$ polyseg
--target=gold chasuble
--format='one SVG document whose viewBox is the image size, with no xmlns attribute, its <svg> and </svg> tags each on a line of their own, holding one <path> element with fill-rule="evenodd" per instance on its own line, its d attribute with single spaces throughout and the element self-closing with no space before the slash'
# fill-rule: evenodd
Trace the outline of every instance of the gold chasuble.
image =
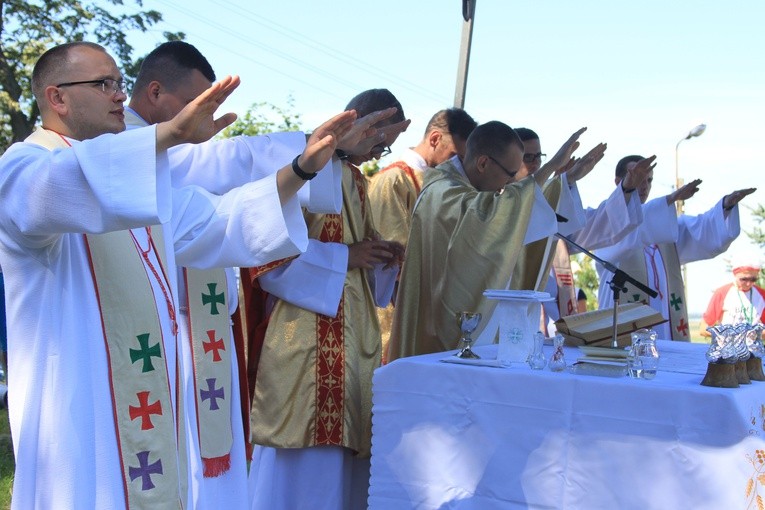
<svg viewBox="0 0 765 510">
<path fill-rule="evenodd" d="M 165 249 L 161 226 L 156 226 L 152 237 L 151 227 L 147 227 L 148 246 L 141 246 L 130 229 L 97 235 L 84 235 L 95 292 L 99 304 L 108 362 L 114 418 L 127 508 L 186 508 L 187 476 L 185 429 L 182 425 L 183 407 L 182 392 L 178 392 L 178 409 L 173 409 L 167 363 L 177 364 L 177 354 L 165 352 L 161 326 L 158 318 L 157 301 L 167 306 L 171 322 L 176 320 L 173 299 L 166 272 Z M 71 146 L 60 134 L 39 128 L 25 140 L 51 150 Z M 157 282 L 164 295 L 153 298 L 152 279 Z M 152 261 L 152 251 L 159 263 L 157 268 Z M 178 387 L 178 379 L 173 386 Z"/>
<path fill-rule="evenodd" d="M 669 317 L 669 324 L 672 340 L 690 341 L 689 323 L 685 298 L 685 293 L 678 253 L 676 243 L 664 243 L 647 246 L 642 249 L 633 250 L 630 255 L 619 261 L 619 268 L 637 280 L 647 284 L 659 293 L 663 303 L 668 303 L 668 310 L 659 310 L 664 316 L 668 311 Z M 622 292 L 623 302 L 641 302 L 645 304 L 650 304 L 650 297 L 629 283 L 625 283 L 626 292 Z M 654 281 L 648 281 L 648 275 L 647 264 L 653 264 L 652 270 L 655 274 L 661 261 L 667 284 L 667 289 L 659 288 L 658 279 Z M 658 250 L 661 260 L 656 256 Z"/>
<path fill-rule="evenodd" d="M 402 161 L 397 161 L 383 169 L 370 180 L 369 187 L 369 203 L 376 228 L 383 239 L 396 241 L 406 246 L 409 234 L 412 213 L 417 198 L 422 188 L 421 176 L 422 172 L 418 174 L 413 168 Z M 381 330 L 383 356 L 385 356 L 390 336 L 394 311 L 393 303 L 389 303 L 385 308 L 376 308 Z"/>
<path fill-rule="evenodd" d="M 422 185 L 414 169 L 402 161 L 398 161 L 383 169 L 370 180 L 369 187 L 369 202 L 375 225 L 383 239 L 396 241 L 405 246 L 407 242 L 411 223 L 411 215 Z"/>
<path fill-rule="evenodd" d="M 479 327 L 485 326 L 497 302 L 485 299 L 482 294 L 486 288 L 506 288 L 518 260 L 534 205 L 536 183 L 530 177 L 506 187 L 502 194 L 477 191 L 449 161 L 427 174 L 422 192 L 414 210 L 405 259 L 400 279 L 392 332 L 387 355 L 388 362 L 401 357 L 448 350 L 457 348 L 460 335 L 455 313 L 462 311 L 478 311 L 486 318 Z M 473 336 L 480 334 L 480 328 Z"/>
<path fill-rule="evenodd" d="M 342 296 L 335 318 L 302 309 L 283 300 L 277 300 L 270 317 L 260 357 L 254 391 L 251 418 L 253 443 L 261 445 L 282 448 L 300 448 L 323 445 L 331 445 L 347 447 L 366 457 L 370 456 L 371 438 L 371 383 L 373 371 L 379 366 L 381 357 L 380 334 L 373 297 L 366 270 L 354 269 L 347 272 Z M 340 214 L 305 214 L 309 237 L 327 243 L 342 243 L 347 245 L 378 236 L 373 226 L 366 195 L 366 180 L 357 168 L 344 163 L 342 180 L 343 206 Z"/>
<path fill-rule="evenodd" d="M 547 237 L 523 246 L 512 276 L 510 288 L 516 290 L 527 290 L 544 291 L 553 262 L 556 244 L 556 238 Z M 557 177 L 546 182 L 543 188 L 543 193 L 547 201 L 553 210 L 557 210 L 560 199 L 561 189 L 561 177 Z"/>
</svg>

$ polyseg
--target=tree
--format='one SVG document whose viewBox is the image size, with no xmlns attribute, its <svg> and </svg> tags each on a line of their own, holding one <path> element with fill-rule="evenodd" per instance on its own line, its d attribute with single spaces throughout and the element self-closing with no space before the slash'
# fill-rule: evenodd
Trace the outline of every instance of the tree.
<svg viewBox="0 0 765 510">
<path fill-rule="evenodd" d="M 45 50 L 56 44 L 73 41 L 92 40 L 110 49 L 128 80 L 137 74 L 140 62 L 132 60 L 133 47 L 127 42 L 127 32 L 134 31 L 144 32 L 162 20 L 162 15 L 154 10 L 131 12 L 129 8 L 124 8 L 124 0 L 106 0 L 86 2 L 74 0 L 0 0 L 2 19 L 0 23 L 0 152 L 5 150 L 11 143 L 22 140 L 30 135 L 39 119 L 39 110 L 31 91 L 31 76 L 34 63 Z M 169 40 L 185 38 L 184 34 L 164 32 L 163 36 Z M 138 7 L 142 7 L 142 0 L 134 0 Z"/>
<path fill-rule="evenodd" d="M 228 138 L 240 135 L 252 136 L 265 134 L 270 132 L 301 131 L 301 117 L 299 113 L 294 113 L 294 99 L 288 95 L 287 106 L 283 108 L 267 102 L 253 103 L 243 117 L 239 117 L 236 121 L 221 132 L 218 138 Z"/>
<path fill-rule="evenodd" d="M 757 208 L 751 209 L 756 225 L 751 232 L 746 232 L 751 239 L 762 248 L 765 248 L 765 231 L 762 226 L 765 221 L 765 206 L 758 204 Z"/>
<path fill-rule="evenodd" d="M 762 249 L 765 249 L 765 229 L 763 229 L 763 224 L 765 221 L 765 206 L 758 204 L 756 208 L 751 209 L 754 219 L 756 224 L 752 231 L 746 232 L 747 236 Z M 762 286 L 765 281 L 765 269 L 761 269 L 758 282 L 758 285 Z"/>
<path fill-rule="evenodd" d="M 598 308 L 598 296 L 599 282 L 597 273 L 593 261 L 583 254 L 578 254 L 573 256 L 573 263 L 578 264 L 579 270 L 574 272 L 574 277 L 575 285 L 587 294 L 587 310 L 594 310 Z"/>
</svg>

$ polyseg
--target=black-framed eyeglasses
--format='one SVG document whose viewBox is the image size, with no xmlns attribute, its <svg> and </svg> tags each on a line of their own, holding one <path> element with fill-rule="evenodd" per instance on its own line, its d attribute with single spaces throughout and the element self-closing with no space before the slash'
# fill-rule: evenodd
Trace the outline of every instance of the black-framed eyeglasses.
<svg viewBox="0 0 765 510">
<path fill-rule="evenodd" d="M 546 156 L 546 154 L 540 152 L 535 154 L 531 153 L 525 153 L 523 156 L 523 162 L 529 164 L 533 163 L 534 161 L 538 160 L 541 162 L 545 160 Z"/>
<path fill-rule="evenodd" d="M 755 283 L 757 280 L 757 278 L 755 277 L 738 277 L 738 280 L 744 282 Z"/>
<path fill-rule="evenodd" d="M 109 78 L 105 78 L 103 79 L 78 81 L 61 83 L 55 86 L 58 87 L 63 87 L 88 84 L 97 84 L 101 86 L 102 92 L 107 93 L 115 94 L 119 92 L 125 93 L 127 92 L 126 83 L 121 80 L 116 80 Z"/>
<path fill-rule="evenodd" d="M 490 159 L 504 171 L 510 178 L 514 178 L 517 172 L 512 172 L 510 171 L 505 167 L 496 159 L 490 155 L 486 156 Z"/>
<path fill-rule="evenodd" d="M 391 150 L 390 146 L 374 146 L 370 151 L 372 155 L 373 155 L 377 154 L 376 159 L 379 159 L 390 154 L 391 154 L 392 150 Z"/>
</svg>

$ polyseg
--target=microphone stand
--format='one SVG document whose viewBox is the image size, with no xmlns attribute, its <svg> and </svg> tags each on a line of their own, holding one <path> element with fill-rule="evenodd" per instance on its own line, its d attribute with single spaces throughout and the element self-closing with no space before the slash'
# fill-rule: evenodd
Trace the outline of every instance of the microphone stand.
<svg viewBox="0 0 765 510">
<path fill-rule="evenodd" d="M 555 236 L 563 240 L 567 243 L 575 247 L 590 258 L 601 264 L 609 271 L 613 273 L 613 277 L 608 283 L 613 293 L 613 303 L 614 301 L 613 314 L 612 347 L 618 348 L 617 338 L 618 334 L 617 330 L 618 320 L 618 309 L 620 297 L 620 292 L 626 292 L 625 283 L 630 283 L 653 298 L 659 294 L 654 290 L 645 285 L 611 263 L 602 259 L 564 235 L 556 232 Z"/>
</svg>

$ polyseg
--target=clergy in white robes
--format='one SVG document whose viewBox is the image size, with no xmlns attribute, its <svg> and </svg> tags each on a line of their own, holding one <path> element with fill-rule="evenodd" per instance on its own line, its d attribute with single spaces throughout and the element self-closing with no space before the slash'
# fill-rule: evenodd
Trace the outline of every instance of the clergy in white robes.
<svg viewBox="0 0 765 510">
<path fill-rule="evenodd" d="M 240 389 L 239 357 L 244 357 L 245 351 L 237 352 L 229 323 L 238 305 L 237 281 L 233 269 L 196 270 L 178 267 L 178 299 L 180 306 L 179 350 L 183 353 L 183 377 L 191 486 L 191 507 L 197 509 L 246 508 L 248 503 L 246 487 L 249 435 L 249 400 L 246 385 Z M 285 165 L 306 147 L 306 135 L 300 132 L 252 137 L 243 137 L 194 145 L 188 144 L 170 149 L 168 157 L 172 171 L 171 178 L 173 186 L 196 185 L 216 194 L 223 194 L 235 187 L 269 176 Z M 211 86 L 216 77 L 208 61 L 194 46 L 182 41 L 171 41 L 158 46 L 144 59 L 133 89 L 130 105 L 125 108 L 126 124 L 131 129 L 171 120 L 187 102 Z M 298 191 L 302 206 L 325 212 L 339 212 L 341 193 L 339 185 L 341 172 L 340 165 L 330 165 Z M 222 397 L 213 405 L 200 399 L 207 390 L 204 381 L 213 377 Z M 242 395 L 247 407 L 242 406 Z"/>
<path fill-rule="evenodd" d="M 7 280 L 10 380 L 10 418 L 17 470 L 14 479 L 12 508 L 108 508 L 177 506 L 189 500 L 184 429 L 176 418 L 184 401 L 176 399 L 178 357 L 176 340 L 178 303 L 175 263 L 208 268 L 267 261 L 297 253 L 306 245 L 305 228 L 297 198 L 280 200 L 276 175 L 219 197 L 195 188 L 172 189 L 165 149 L 175 144 L 206 139 L 233 120 L 229 115 L 213 124 L 212 113 L 239 82 L 228 77 L 196 100 L 172 122 L 115 135 L 124 129 L 122 104 L 126 97 L 117 66 L 103 48 L 88 42 L 58 46 L 41 57 L 33 74 L 33 90 L 40 105 L 44 129 L 34 133 L 27 142 L 15 144 L 0 158 L 0 262 Z M 128 347 L 112 343 L 112 334 L 144 318 L 120 313 L 121 300 L 127 306 L 151 307 L 146 324 L 157 324 L 156 336 L 132 337 L 137 349 L 114 356 Z M 149 394 L 125 395 L 124 388 L 134 382 L 128 374 L 137 366 L 140 372 L 161 372 L 164 382 L 154 389 L 167 396 L 163 406 Z M 129 247 L 122 253 L 104 251 L 98 245 L 118 239 Z M 103 263 L 134 268 L 127 279 L 115 269 L 104 278 Z M 172 452 L 162 462 L 151 455 L 154 447 Z M 170 427 L 170 435 L 151 434 L 159 423 Z M 144 296 L 132 296 L 137 288 L 146 288 Z M 131 459 L 125 452 L 138 452 Z"/>
<path fill-rule="evenodd" d="M 589 208 L 583 210 L 578 190 L 574 184 L 571 190 L 576 212 L 583 211 L 579 224 L 584 226 L 564 235 L 587 250 L 594 250 L 616 243 L 633 230 L 642 220 L 641 206 L 637 198 L 632 199 L 636 187 L 640 184 L 647 174 L 655 157 L 651 157 L 629 171 L 625 179 L 628 189 L 617 189 L 595 209 Z M 579 249 L 559 238 L 556 244 L 549 277 L 543 290 L 551 295 L 556 300 L 543 303 L 543 312 L 540 327 L 548 336 L 553 334 L 552 323 L 561 317 L 577 313 L 577 294 L 574 283 L 574 275 L 571 267 L 570 254 L 578 252 Z M 539 136 L 530 128 L 517 128 L 516 131 L 524 144 L 523 160 L 519 176 L 532 175 L 541 168 L 542 162 L 546 156 L 542 151 Z M 572 170 L 574 174 L 581 172 L 589 173 L 602 158 L 607 147 L 602 143 L 596 146 L 583 157 L 577 160 Z"/>
<path fill-rule="evenodd" d="M 674 202 L 690 198 L 697 191 L 700 180 L 692 181 L 669 195 L 648 201 L 652 179 L 650 175 L 637 190 L 643 205 L 643 224 L 618 243 L 596 252 L 599 257 L 614 264 L 634 278 L 658 292 L 657 297 L 652 298 L 630 284 L 626 284 L 627 291 L 620 294 L 620 302 L 644 302 L 660 312 L 667 322 L 654 326 L 659 338 L 689 341 L 690 337 L 685 293 L 680 266 L 693 261 L 712 258 L 724 252 L 740 232 L 738 202 L 755 189 L 739 190 L 725 196 L 710 210 L 698 216 L 677 215 Z M 600 308 L 613 307 L 613 293 L 608 284 L 614 274 L 597 264 L 600 282 L 598 298 Z M 642 158 L 638 156 L 628 156 L 619 161 L 616 170 L 616 182 L 618 186 L 626 171 Z"/>
</svg>

